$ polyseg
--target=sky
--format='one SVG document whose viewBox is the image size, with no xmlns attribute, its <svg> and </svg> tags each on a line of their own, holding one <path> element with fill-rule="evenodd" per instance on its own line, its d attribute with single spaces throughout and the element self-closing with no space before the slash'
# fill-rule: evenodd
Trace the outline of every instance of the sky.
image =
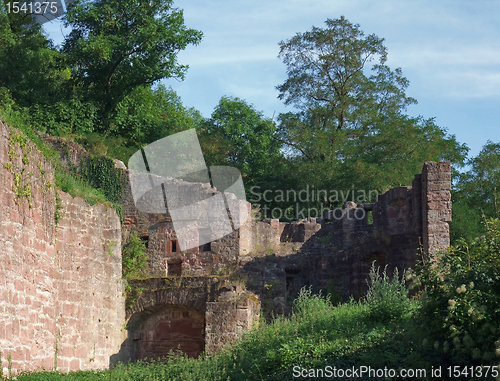
<svg viewBox="0 0 500 381">
<path fill-rule="evenodd" d="M 334 19 L 344 16 L 352 23 L 359 24 L 365 35 L 374 34 L 383 39 L 388 51 L 387 65 L 393 70 L 400 67 L 411 84 L 405 92 L 419 103 L 408 107 L 407 113 L 412 116 L 433 117 L 438 125 L 470 147 L 469 157 L 476 156 L 487 141 L 500 142 L 500 24 L 497 19 L 500 14 L 500 0 L 441 0 L 437 1 L 419 0 L 228 0 L 176 0 L 174 6 L 184 10 L 185 26 L 203 31 L 203 40 L 198 46 L 189 46 L 177 56 L 179 63 L 190 65 L 185 80 L 181 82 L 174 79 L 163 80 L 164 84 L 173 88 L 180 96 L 184 105 L 198 109 L 204 117 L 209 117 L 223 95 L 242 98 L 270 118 L 282 112 L 293 111 L 291 106 L 286 107 L 278 98 L 276 87 L 286 81 L 286 67 L 278 57 L 279 42 L 309 30 L 314 26 L 324 27 L 326 18 Z M 55 42 L 61 41 L 65 32 L 56 21 L 43 25 Z"/>
</svg>

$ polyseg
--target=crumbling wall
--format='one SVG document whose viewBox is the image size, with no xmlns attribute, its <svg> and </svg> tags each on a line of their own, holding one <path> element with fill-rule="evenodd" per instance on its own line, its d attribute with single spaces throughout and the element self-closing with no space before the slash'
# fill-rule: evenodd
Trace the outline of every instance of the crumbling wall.
<svg viewBox="0 0 500 381">
<path fill-rule="evenodd" d="M 240 253 L 244 251 L 246 247 L 240 243 L 240 230 L 235 230 L 221 238 L 215 239 L 205 244 L 199 244 L 201 235 L 216 236 L 217 232 L 222 230 L 214 223 L 208 225 L 205 221 L 222 221 L 215 216 L 221 211 L 202 208 L 191 210 L 182 222 L 191 225 L 191 239 L 196 245 L 189 250 L 181 251 L 178 244 L 177 237 L 171 217 L 163 202 L 159 205 L 156 199 L 145 194 L 140 200 L 140 208 L 136 207 L 132 194 L 129 172 L 127 171 L 124 177 L 125 184 L 122 202 L 124 213 L 124 221 L 122 233 L 123 244 L 126 244 L 131 233 L 136 232 L 147 242 L 147 250 L 149 261 L 150 276 L 206 276 L 226 273 L 237 266 Z M 175 187 L 175 193 L 194 195 L 196 199 L 202 199 L 207 200 L 221 193 L 208 184 L 192 183 L 172 179 Z M 166 213 L 148 213 L 143 210 L 160 210 L 164 209 Z M 249 211 L 249 204 L 242 201 L 240 206 Z M 149 178 L 142 179 L 149 185 Z M 169 198 L 176 195 L 169 194 Z"/>
<path fill-rule="evenodd" d="M 401 271 L 414 266 L 421 249 L 427 253 L 443 250 L 449 246 L 449 223 L 451 219 L 451 178 L 449 162 L 436 163 L 428 162 L 423 167 L 422 173 L 415 176 L 412 186 L 394 188 L 379 196 L 376 203 L 358 205 L 349 201 L 340 209 L 328 212 L 323 218 L 313 218 L 284 225 L 275 220 L 256 223 L 251 227 L 255 242 L 254 249 L 247 257 L 241 258 L 242 272 L 248 276 L 248 288 L 260 296 L 266 311 L 285 312 L 302 286 L 311 286 L 314 291 L 325 290 L 338 292 L 345 298 L 362 296 L 367 290 L 367 281 L 372 263 L 382 269 L 386 266 L 390 275 L 396 267 Z M 259 242 L 270 243 L 259 248 Z"/>
<path fill-rule="evenodd" d="M 118 351 L 124 338 L 120 330 L 125 320 L 123 286 L 121 282 L 121 236 L 119 219 L 114 210 L 100 205 L 90 206 L 83 200 L 55 190 L 53 168 L 23 135 L 0 122 L 0 351 L 2 371 L 7 374 L 9 354 L 13 371 L 57 368 L 62 371 L 104 368 L 109 367 L 110 357 Z"/>
<path fill-rule="evenodd" d="M 242 289 L 242 283 L 226 277 L 168 277 L 129 281 L 132 291 L 127 302 L 127 338 L 123 344 L 119 353 L 113 357 L 113 362 L 137 361 L 146 357 L 150 359 L 166 356 L 170 350 L 180 350 L 192 357 L 196 357 L 203 351 L 213 353 L 232 343 L 245 331 L 250 329 L 260 316 L 260 302 L 258 297 Z"/>
</svg>

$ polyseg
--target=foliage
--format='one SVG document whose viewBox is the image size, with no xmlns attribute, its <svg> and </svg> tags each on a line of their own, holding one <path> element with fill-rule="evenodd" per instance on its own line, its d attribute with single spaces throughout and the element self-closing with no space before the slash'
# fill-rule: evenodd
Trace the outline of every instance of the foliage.
<svg viewBox="0 0 500 381">
<path fill-rule="evenodd" d="M 65 97 L 67 93 L 62 91 L 69 78 L 69 72 L 64 62 L 64 58 L 61 53 L 54 49 L 50 41 L 43 35 L 41 26 L 36 24 L 31 17 L 18 13 L 4 11 L 6 4 L 13 1 L 1 1 L 0 7 L 0 87 L 7 87 L 22 108 L 36 103 L 43 104 L 49 104 Z"/>
<path fill-rule="evenodd" d="M 405 283 L 405 271 L 399 279 L 399 272 L 397 268 L 394 269 L 392 281 L 386 273 L 387 267 L 386 265 L 381 276 L 379 273 L 380 268 L 375 268 L 375 262 L 373 262 L 369 273 L 370 281 L 368 282 L 369 288 L 367 293 L 366 300 L 369 309 L 368 316 L 372 319 L 382 322 L 401 318 L 404 314 L 408 312 L 410 307 L 409 292 Z"/>
<path fill-rule="evenodd" d="M 48 133 L 55 136 L 67 136 L 85 134 L 92 132 L 98 123 L 99 116 L 97 106 L 93 103 L 88 101 L 86 102 L 74 95 L 68 99 L 62 100 L 50 105 L 42 104 L 34 104 L 29 108 L 32 120 L 31 125 L 34 130 Z"/>
<path fill-rule="evenodd" d="M 59 167 L 55 172 L 55 181 L 57 188 L 58 188 L 74 197 L 81 197 L 88 203 L 91 205 L 98 203 L 106 204 L 110 205 L 103 192 L 91 187 L 88 183 L 78 176 L 68 172 L 61 167 Z"/>
<path fill-rule="evenodd" d="M 419 271 L 420 278 L 424 288 L 424 307 L 422 315 L 425 327 L 430 330 L 432 341 L 436 340 L 438 349 L 447 354 L 449 362 L 454 364 L 497 365 L 500 354 L 500 324 L 498 318 L 500 311 L 500 219 L 491 219 L 486 222 L 486 235 L 478 238 L 469 243 L 462 241 L 448 251 L 427 256 Z"/>
<path fill-rule="evenodd" d="M 200 123 L 202 118 L 198 111 L 185 108 L 182 104 L 180 97 L 170 88 L 160 85 L 154 90 L 147 86 L 142 86 L 137 88 L 120 102 L 117 107 L 116 114 L 110 121 L 110 134 L 122 136 L 127 142 L 132 142 L 137 147 L 151 143 L 164 137 L 181 131 L 196 127 Z"/>
<path fill-rule="evenodd" d="M 277 135 L 287 156 L 286 177 L 281 182 L 282 189 L 304 189 L 307 185 L 326 190 L 375 190 L 382 192 L 395 186 L 411 184 L 415 174 L 420 172 L 424 161 L 451 160 L 454 165 L 462 166 L 467 150 L 466 146 L 458 143 L 454 136 L 447 135 L 445 130 L 435 124 L 433 118 L 411 117 L 405 114 L 407 106 L 416 102 L 404 93 L 410 82 L 403 77 L 401 69 L 392 70 L 386 66 L 387 52 L 382 39 L 372 34 L 366 37 L 359 27 L 342 17 L 335 20 L 327 19 L 325 29 L 313 27 L 311 31 L 299 33 L 289 40 L 280 42 L 280 56 L 287 67 L 288 78 L 283 84 L 277 87 L 285 104 L 295 106 L 298 111 L 279 114 Z M 331 205 L 327 200 L 317 200 L 313 207 L 337 207 L 339 203 Z"/>
<path fill-rule="evenodd" d="M 403 93 L 409 82 L 402 75 L 401 69 L 397 69 L 393 72 L 384 64 L 387 58 L 387 52 L 382 39 L 372 34 L 364 38 L 364 34 L 357 25 L 352 24 L 342 16 L 339 20 L 326 19 L 326 29 L 314 27 L 310 32 L 298 33 L 290 40 L 280 42 L 280 57 L 287 66 L 288 79 L 277 88 L 280 92 L 279 98 L 284 100 L 287 105 L 292 104 L 307 112 L 309 117 L 313 118 L 314 132 L 318 132 L 317 138 L 329 137 L 328 130 L 335 130 L 364 128 L 375 116 L 389 116 L 402 110 L 409 104 L 416 103 L 414 99 L 408 97 Z M 377 58 L 379 63 L 372 66 L 372 70 L 375 74 L 368 78 L 364 74 L 365 65 Z"/>
<path fill-rule="evenodd" d="M 123 278 L 128 279 L 143 278 L 147 276 L 149 270 L 148 265 L 148 259 L 145 244 L 141 238 L 137 233 L 132 233 L 127 243 L 123 248 L 122 255 L 122 266 Z"/>
<path fill-rule="evenodd" d="M 467 164 L 470 166 L 469 170 L 456 176 L 455 181 L 454 191 L 452 195 L 453 207 L 453 220 L 451 224 L 451 238 L 453 243 L 457 242 L 459 238 L 473 239 L 485 233 L 485 225 L 480 223 L 483 214 L 488 218 L 500 218 L 500 143 L 495 143 L 488 141 L 477 156 L 469 160 Z"/>
<path fill-rule="evenodd" d="M 124 182 L 122 180 L 122 171 L 116 168 L 113 160 L 104 156 L 98 156 L 92 157 L 92 156 L 84 161 L 86 161 L 82 167 L 82 173 L 83 177 L 92 187 L 100 190 L 111 203 L 121 202 L 121 197 L 124 186 Z"/>
<path fill-rule="evenodd" d="M 265 177 L 275 171 L 274 163 L 281 155 L 279 150 L 280 145 L 275 138 L 275 126 L 274 122 L 266 118 L 251 105 L 247 104 L 244 100 L 238 98 L 222 97 L 211 115 L 203 125 L 200 138 L 207 162 L 211 165 L 231 165 L 237 167 L 241 171 L 247 186 L 261 183 Z"/>
<path fill-rule="evenodd" d="M 183 78 L 188 66 L 177 64 L 177 53 L 190 44 L 199 44 L 202 33 L 185 27 L 182 10 L 172 8 L 173 0 L 163 0 L 152 2 L 132 0 L 99 0 L 95 1 L 81 0 L 71 4 L 64 18 L 65 24 L 73 29 L 64 42 L 63 52 L 67 54 L 78 91 L 82 92 L 88 100 L 95 100 L 106 117 L 112 112 L 121 101 L 138 87 L 153 84 L 162 79 L 172 77 Z"/>
</svg>

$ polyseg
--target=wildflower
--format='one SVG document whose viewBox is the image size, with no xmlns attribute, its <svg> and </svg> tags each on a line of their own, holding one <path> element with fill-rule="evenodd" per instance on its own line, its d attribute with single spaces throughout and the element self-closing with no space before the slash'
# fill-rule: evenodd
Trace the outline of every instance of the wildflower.
<svg viewBox="0 0 500 381">
<path fill-rule="evenodd" d="M 471 289 L 474 288 L 474 283 L 472 280 L 469 284 L 469 286 Z"/>
<path fill-rule="evenodd" d="M 473 314 L 474 310 L 472 307 L 468 309 L 468 314 L 471 315 Z"/>
<path fill-rule="evenodd" d="M 453 310 L 456 304 L 456 301 L 451 299 L 449 300 L 448 301 L 448 310 Z"/>
<path fill-rule="evenodd" d="M 456 289 L 456 291 L 458 294 L 465 293 L 466 291 L 466 287 L 463 283 L 461 286 Z"/>
</svg>

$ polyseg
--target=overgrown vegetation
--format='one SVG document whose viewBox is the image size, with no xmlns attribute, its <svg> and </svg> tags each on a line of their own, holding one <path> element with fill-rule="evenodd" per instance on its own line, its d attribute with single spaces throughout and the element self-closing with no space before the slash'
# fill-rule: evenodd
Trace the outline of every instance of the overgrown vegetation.
<svg viewBox="0 0 500 381">
<path fill-rule="evenodd" d="M 366 300 L 369 307 L 369 317 L 380 322 L 395 320 L 400 318 L 407 313 L 410 307 L 409 292 L 405 284 L 405 271 L 399 278 L 399 271 L 396 267 L 391 280 L 386 272 L 386 266 L 380 276 L 379 272 L 380 268 L 376 268 L 373 262 L 369 273 L 370 280 L 370 286 L 366 296 Z"/>
<path fill-rule="evenodd" d="M 127 244 L 123 247 L 122 258 L 122 266 L 123 278 L 128 279 L 146 278 L 149 270 L 148 265 L 148 257 L 146 253 L 146 247 L 144 242 L 138 234 L 135 232 L 130 234 Z"/>
<path fill-rule="evenodd" d="M 478 365 L 482 364 L 499 365 L 500 359 L 500 219 L 490 219 L 485 221 L 485 235 L 477 238 L 471 242 L 461 241 L 446 252 L 429 256 L 420 269 L 420 280 L 425 288 L 423 308 L 420 315 L 426 327 L 430 332 L 429 342 L 445 355 L 450 364 L 461 364 Z"/>
</svg>

